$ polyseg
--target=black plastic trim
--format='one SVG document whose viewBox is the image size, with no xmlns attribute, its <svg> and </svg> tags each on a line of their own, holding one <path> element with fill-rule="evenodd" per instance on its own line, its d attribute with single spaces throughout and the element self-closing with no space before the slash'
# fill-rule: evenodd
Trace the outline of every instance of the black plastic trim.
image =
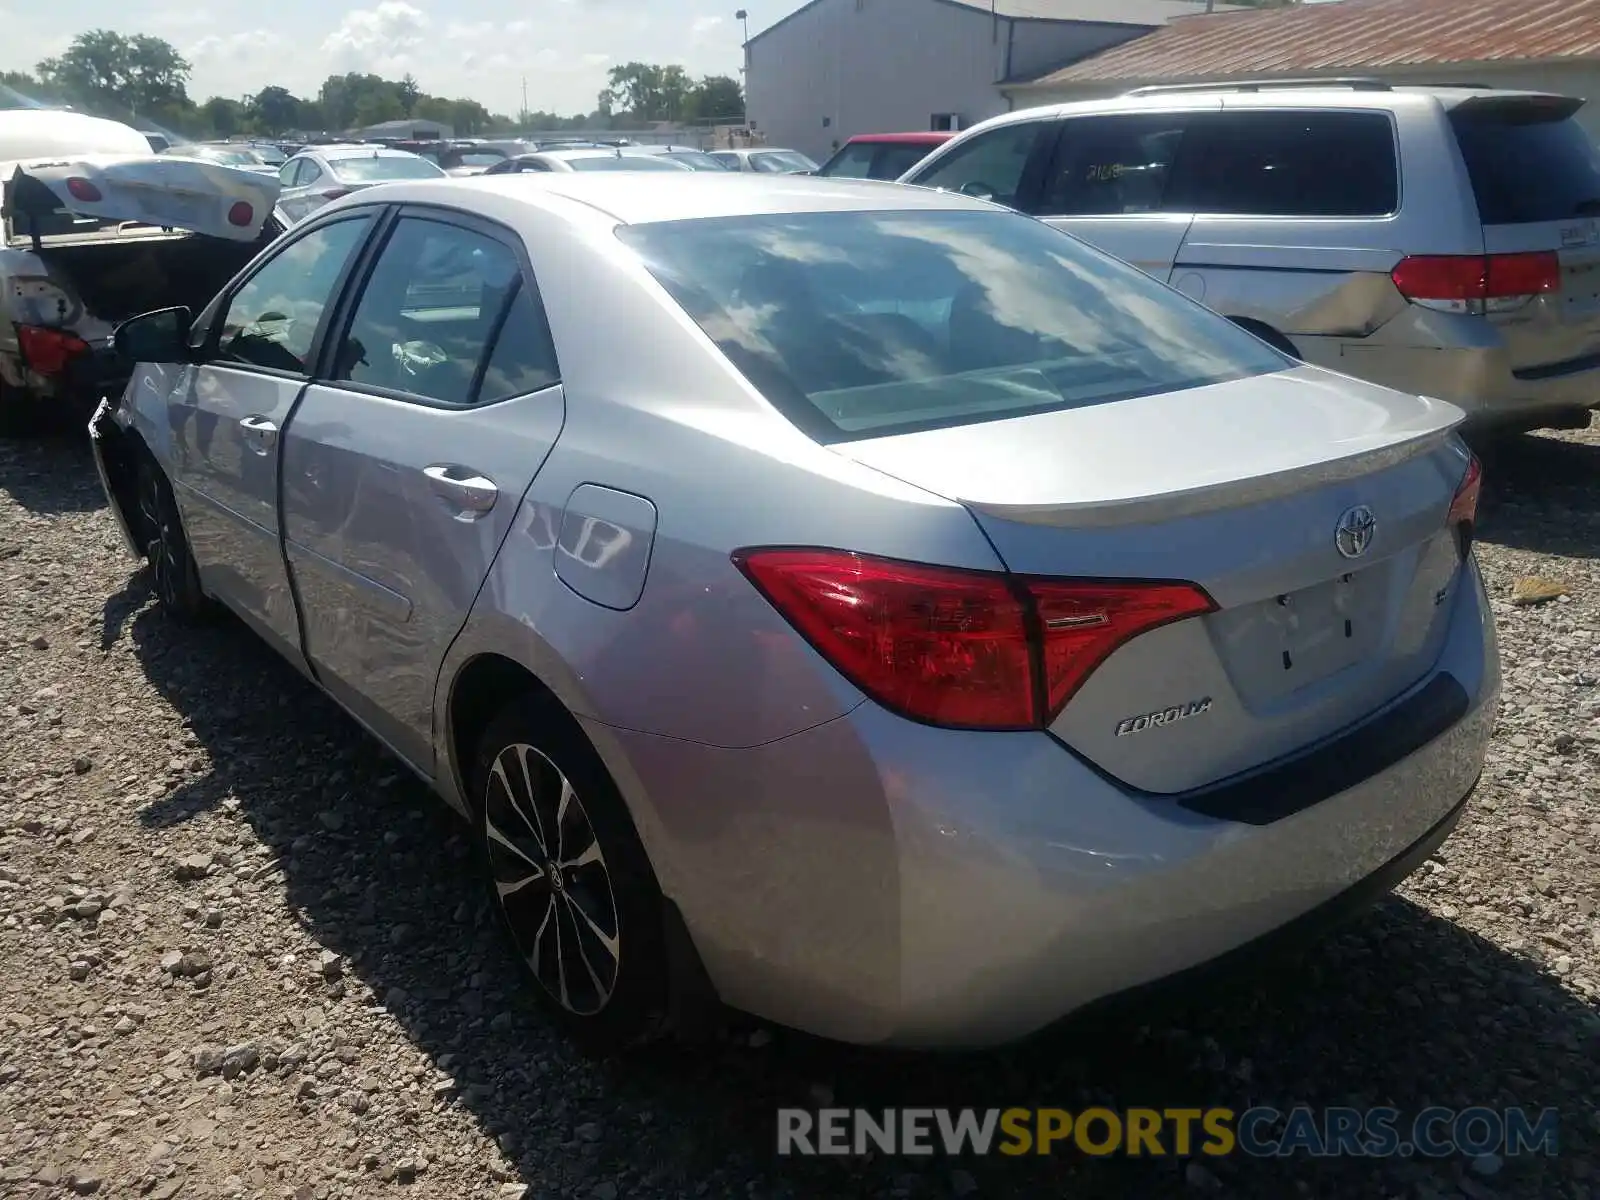
<svg viewBox="0 0 1600 1200">
<path fill-rule="evenodd" d="M 1411 695 L 1369 721 L 1356 726 L 1302 755 L 1277 763 L 1243 777 L 1188 792 L 1169 795 L 1145 793 L 1146 798 L 1171 801 L 1192 812 L 1219 819 L 1255 825 L 1269 824 L 1304 810 L 1357 785 L 1409 756 L 1459 722 L 1471 706 L 1467 690 L 1451 675 L 1443 671 Z"/>
</svg>

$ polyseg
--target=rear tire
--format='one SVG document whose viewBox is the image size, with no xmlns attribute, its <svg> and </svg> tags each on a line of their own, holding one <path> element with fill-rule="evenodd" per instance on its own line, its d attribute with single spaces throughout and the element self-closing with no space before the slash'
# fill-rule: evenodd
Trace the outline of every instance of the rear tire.
<svg viewBox="0 0 1600 1200">
<path fill-rule="evenodd" d="M 495 914 L 545 1011 L 584 1054 L 607 1057 L 658 1039 L 668 1028 L 668 977 L 661 893 L 624 803 L 603 764 L 575 726 L 541 717 L 538 704 L 531 699 L 509 706 L 491 724 L 480 743 L 471 777 L 474 842 Z"/>
<path fill-rule="evenodd" d="M 183 623 L 197 623 L 210 615 L 213 607 L 201 588 L 196 565 L 169 481 L 156 463 L 147 454 L 142 456 L 138 466 L 138 494 L 140 535 L 158 605 L 166 614 Z"/>
</svg>

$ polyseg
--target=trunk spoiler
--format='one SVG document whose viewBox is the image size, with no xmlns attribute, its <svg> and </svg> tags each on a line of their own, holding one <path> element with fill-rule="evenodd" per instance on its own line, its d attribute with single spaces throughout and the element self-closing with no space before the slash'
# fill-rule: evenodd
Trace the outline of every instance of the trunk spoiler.
<svg viewBox="0 0 1600 1200">
<path fill-rule="evenodd" d="M 85 217 L 185 230 L 232 241 L 255 242 L 281 191 L 278 179 L 223 165 L 173 157 L 153 156 L 90 156 L 16 163 L 5 184 L 4 216 L 14 222 L 22 216 L 37 248 L 41 221 L 64 210 Z"/>
</svg>

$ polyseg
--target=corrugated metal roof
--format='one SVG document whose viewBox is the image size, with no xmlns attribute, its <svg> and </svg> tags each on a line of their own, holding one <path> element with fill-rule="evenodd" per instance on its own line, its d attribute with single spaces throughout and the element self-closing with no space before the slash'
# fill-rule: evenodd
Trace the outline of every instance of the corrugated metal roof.
<svg viewBox="0 0 1600 1200">
<path fill-rule="evenodd" d="M 1205 0 L 993 0 L 993 9 L 999 16 L 1007 18 L 1159 26 L 1176 19 L 1205 13 Z M 951 0 L 956 3 L 987 12 L 991 11 L 991 0 Z M 1219 9 L 1235 7 L 1230 5 L 1217 5 Z"/>
<path fill-rule="evenodd" d="M 1300 74 L 1331 70 L 1504 61 L 1600 58 L 1600 0 L 1341 0 L 1331 3 L 1186 18 L 1025 85 L 1029 88 L 1107 80 L 1151 82 Z"/>
</svg>

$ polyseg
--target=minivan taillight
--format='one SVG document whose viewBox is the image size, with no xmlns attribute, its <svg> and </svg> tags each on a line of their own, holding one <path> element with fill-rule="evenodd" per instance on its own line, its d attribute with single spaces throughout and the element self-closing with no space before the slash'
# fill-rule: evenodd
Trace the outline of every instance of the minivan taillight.
<svg viewBox="0 0 1600 1200">
<path fill-rule="evenodd" d="M 1479 314 L 1518 308 L 1537 296 L 1561 291 L 1561 267 L 1555 251 L 1490 255 L 1406 257 L 1392 269 L 1391 278 L 1402 295 L 1413 303 L 1442 311 Z"/>
<path fill-rule="evenodd" d="M 1475 531 L 1476 514 L 1481 493 L 1482 471 L 1480 460 L 1474 455 L 1470 455 L 1465 473 L 1453 497 L 1447 517 L 1447 525 L 1456 532 L 1461 557 L 1465 559 L 1471 548 Z"/>
<path fill-rule="evenodd" d="M 28 368 L 41 375 L 51 376 L 61 374 L 72 360 L 90 352 L 89 344 L 77 336 L 59 329 L 30 326 L 17 326 L 18 342 L 22 357 Z"/>
<path fill-rule="evenodd" d="M 880 705 L 916 721 L 953 728 L 1021 730 L 1047 727 L 1094 670 L 1120 645 L 1159 626 L 1215 610 L 1215 603 L 1200 587 L 1189 583 L 1041 578 L 919 564 L 830 549 L 758 548 L 736 552 L 732 560 L 782 616 L 837 670 Z"/>
</svg>

